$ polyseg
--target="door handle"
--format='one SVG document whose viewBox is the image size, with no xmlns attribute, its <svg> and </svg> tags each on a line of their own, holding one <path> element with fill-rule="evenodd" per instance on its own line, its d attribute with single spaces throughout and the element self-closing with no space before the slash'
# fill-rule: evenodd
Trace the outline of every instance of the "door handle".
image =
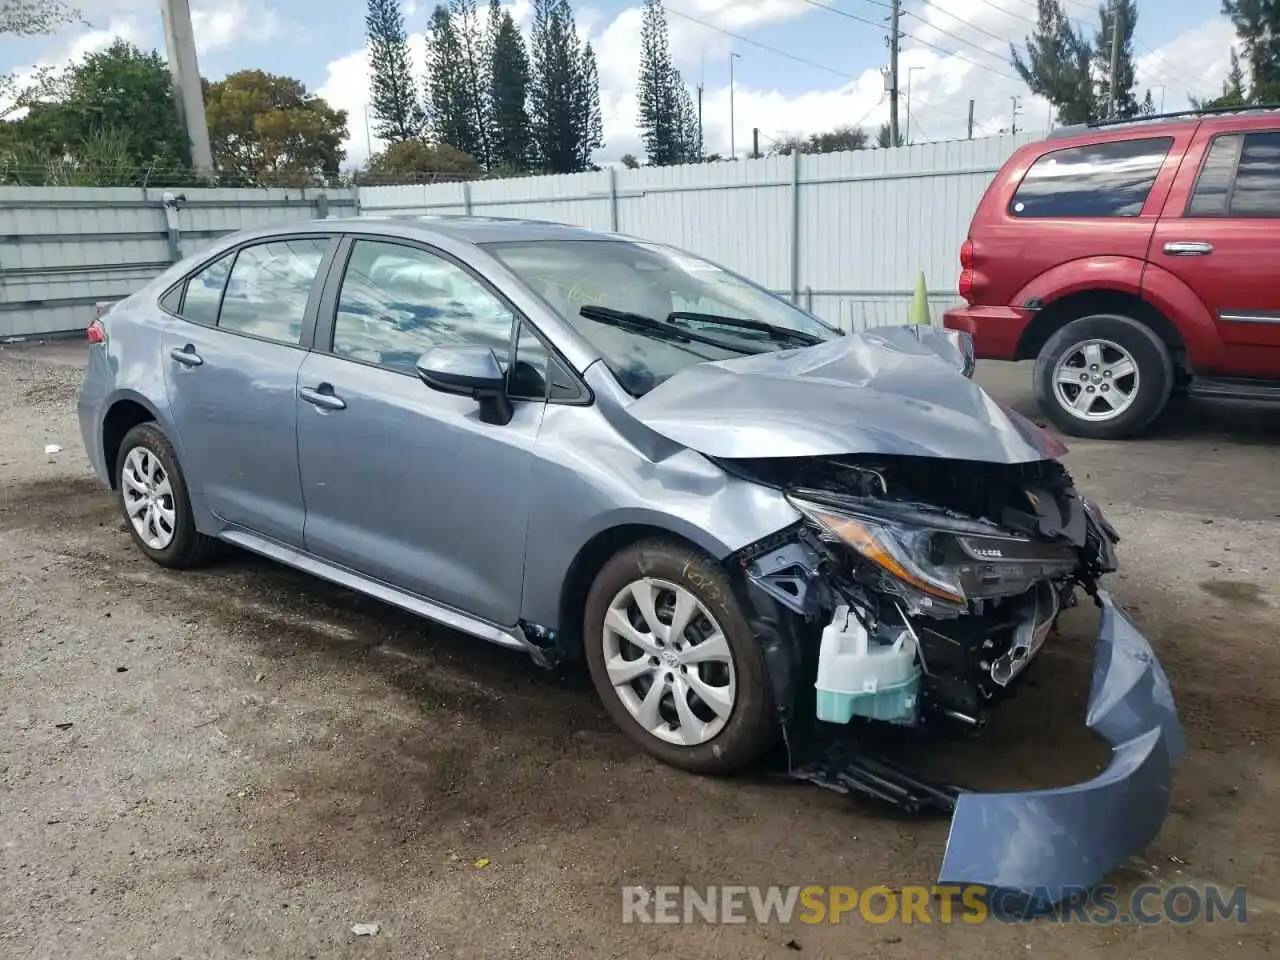
<svg viewBox="0 0 1280 960">
<path fill-rule="evenodd" d="M 169 352 L 172 359 L 187 367 L 197 367 L 204 363 L 203 359 L 196 351 L 192 344 L 188 344 L 181 348 L 174 348 Z"/>
<path fill-rule="evenodd" d="M 309 387 L 299 387 L 298 394 L 301 399 L 322 410 L 341 410 L 347 408 L 344 400 L 333 393 L 332 386 L 326 383 L 313 388 Z"/>
<path fill-rule="evenodd" d="M 1214 249 L 1213 245 L 1207 242 L 1191 241 L 1174 241 L 1163 244 L 1163 253 L 1172 256 L 1201 256 L 1211 254 Z"/>
</svg>

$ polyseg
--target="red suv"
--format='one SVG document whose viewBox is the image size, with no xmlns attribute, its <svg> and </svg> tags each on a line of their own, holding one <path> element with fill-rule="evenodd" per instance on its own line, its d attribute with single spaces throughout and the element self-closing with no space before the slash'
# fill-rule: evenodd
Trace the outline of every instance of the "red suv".
<svg viewBox="0 0 1280 960">
<path fill-rule="evenodd" d="M 1035 359 L 1034 389 L 1045 414 L 1065 433 L 1091 438 L 1118 439 L 1139 432 L 1159 414 L 1175 391 L 1197 396 L 1280 400 L 1280 108 L 1201 113 L 1071 128 L 1017 150 L 986 190 L 961 249 L 959 291 L 967 305 L 945 313 L 946 327 L 971 333 L 978 357 L 1007 360 Z"/>
</svg>

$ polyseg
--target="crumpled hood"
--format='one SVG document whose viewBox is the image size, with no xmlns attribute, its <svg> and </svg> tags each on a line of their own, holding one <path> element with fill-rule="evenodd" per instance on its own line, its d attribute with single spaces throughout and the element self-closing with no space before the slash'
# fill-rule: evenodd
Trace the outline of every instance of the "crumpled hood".
<svg viewBox="0 0 1280 960">
<path fill-rule="evenodd" d="M 962 372 L 963 357 L 945 331 L 924 327 L 896 326 L 872 329 L 809 347 L 697 364 L 679 372 L 627 407 L 629 415 L 666 438 L 709 456 L 728 459 L 843 455 L 861 453 L 923 456 L 1013 464 L 1060 457 L 1067 448 L 1030 420 L 994 400 Z"/>
</svg>

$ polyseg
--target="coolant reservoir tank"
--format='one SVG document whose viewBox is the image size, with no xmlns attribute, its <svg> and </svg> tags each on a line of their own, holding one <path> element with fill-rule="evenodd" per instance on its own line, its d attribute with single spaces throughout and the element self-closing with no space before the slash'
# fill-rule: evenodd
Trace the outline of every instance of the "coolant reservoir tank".
<svg viewBox="0 0 1280 960">
<path fill-rule="evenodd" d="M 837 608 L 831 622 L 825 627 L 821 638 L 817 676 L 817 716 L 826 722 L 846 723 L 855 715 L 912 726 L 917 722 L 920 678 L 916 645 L 909 631 L 902 629 L 891 641 L 871 637 L 857 616 L 844 605 Z"/>
</svg>

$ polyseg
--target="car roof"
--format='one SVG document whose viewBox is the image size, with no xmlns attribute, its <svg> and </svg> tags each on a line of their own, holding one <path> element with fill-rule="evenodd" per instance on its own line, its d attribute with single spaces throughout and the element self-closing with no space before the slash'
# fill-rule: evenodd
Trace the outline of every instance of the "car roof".
<svg viewBox="0 0 1280 960">
<path fill-rule="evenodd" d="M 1215 128 L 1221 126 L 1244 129 L 1255 127 L 1271 128 L 1280 122 L 1280 106 L 1252 106 L 1188 111 L 1122 120 L 1066 125 L 1055 130 L 1044 139 L 1055 142 L 1055 146 L 1083 144 L 1129 138 L 1136 134 L 1164 136 L 1193 131 L 1202 124 Z"/>
<path fill-rule="evenodd" d="M 524 219 L 451 215 L 393 215 L 383 216 L 335 217 L 278 224 L 238 234 L 237 240 L 300 232 L 334 232 L 366 233 L 424 239 L 440 237 L 472 244 L 544 240 L 633 240 L 621 235 L 556 222 Z"/>
</svg>

